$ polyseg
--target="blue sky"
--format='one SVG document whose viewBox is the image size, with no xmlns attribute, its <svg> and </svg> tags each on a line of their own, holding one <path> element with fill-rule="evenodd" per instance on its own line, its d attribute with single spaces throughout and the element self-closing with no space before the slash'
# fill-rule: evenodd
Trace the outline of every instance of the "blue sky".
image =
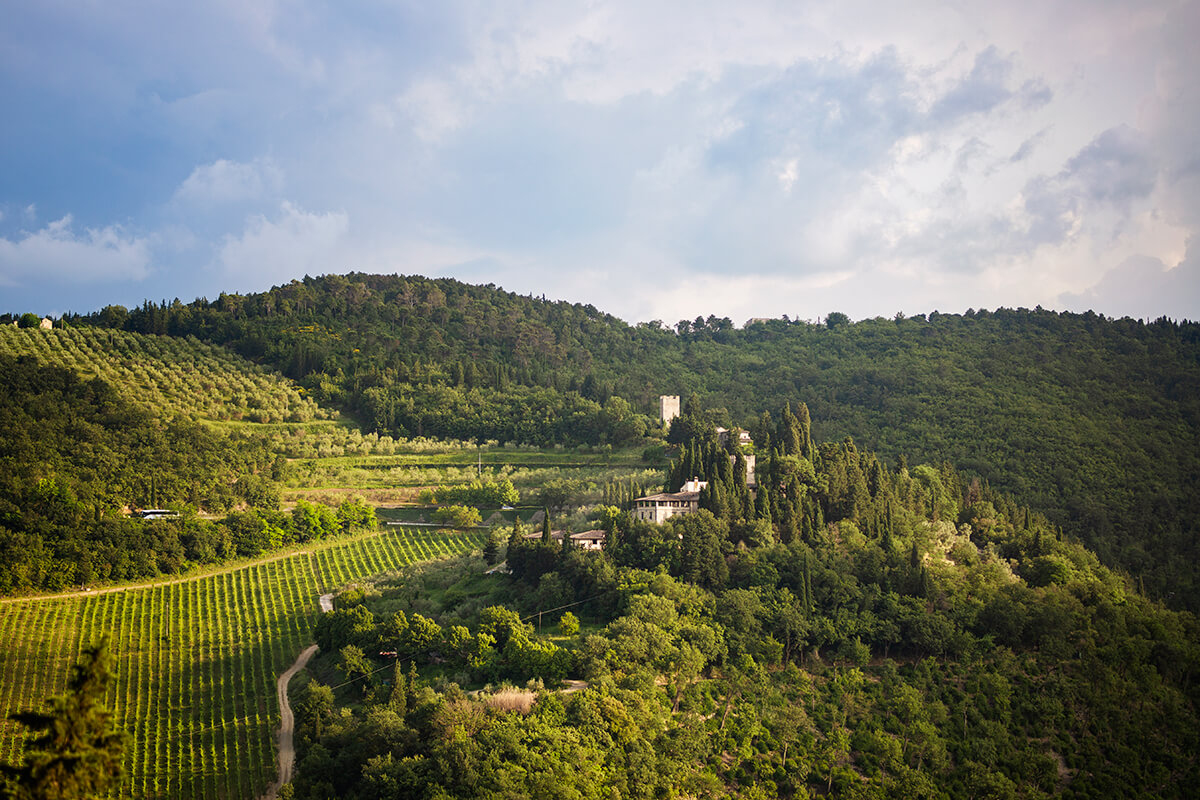
<svg viewBox="0 0 1200 800">
<path fill-rule="evenodd" d="M 51 313 L 262 289 L 302 276 L 353 270 L 445 276 L 594 305 L 632 322 L 706 316 L 819 318 L 836 309 L 855 318 L 1016 306 L 1098 311 L 1112 316 L 1200 318 L 1200 3 L 1174 0 L 971 3 L 641 2 L 313 2 L 105 3 L 45 1 L 9 4 L 0 33 L 0 310 Z"/>
</svg>

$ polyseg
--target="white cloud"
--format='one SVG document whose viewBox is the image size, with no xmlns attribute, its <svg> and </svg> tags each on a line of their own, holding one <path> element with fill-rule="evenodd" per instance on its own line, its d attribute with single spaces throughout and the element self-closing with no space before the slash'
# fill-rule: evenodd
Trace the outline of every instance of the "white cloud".
<svg viewBox="0 0 1200 800">
<path fill-rule="evenodd" d="M 210 164 L 195 167 L 190 175 L 176 190 L 174 200 L 184 204 L 206 208 L 241 203 L 273 196 L 281 189 L 283 182 L 283 172 L 271 159 L 267 158 L 244 163 L 220 159 Z"/>
<path fill-rule="evenodd" d="M 13 286 L 35 283 L 49 287 L 55 282 L 69 281 L 92 282 L 143 279 L 149 274 L 151 261 L 149 240 L 130 235 L 118 226 L 85 229 L 81 232 L 74 231 L 72 217 L 68 215 L 47 225 L 36 232 L 24 232 L 14 239 L 0 238 L 0 282 Z"/>
<path fill-rule="evenodd" d="M 1163 316 L 1200 322 L 1200 259 L 1192 259 L 1169 269 L 1159 258 L 1144 256 L 1131 256 L 1106 273 L 1097 284 L 1078 294 L 1064 294 L 1061 300 L 1066 307 L 1077 311 L 1092 310 L 1112 316 L 1128 316 L 1149 320 Z"/>
<path fill-rule="evenodd" d="M 56 129 L 99 129 L 76 146 L 47 147 L 45 174 L 80 174 L 63 192 L 91 196 L 90 207 L 68 206 L 87 222 L 134 219 L 179 276 L 210 262 L 221 279 L 271 281 L 350 268 L 435 272 L 595 303 L 626 318 L 717 313 L 737 318 L 752 301 L 771 306 L 744 316 L 778 313 L 815 317 L 836 308 L 862 315 L 1016 303 L 1048 306 L 1089 291 L 1121 265 L 1141 256 L 1176 266 L 1200 229 L 1200 172 L 1194 133 L 1200 123 L 1200 51 L 1189 38 L 1200 22 L 1200 3 L 1062 1 L 947 6 L 940 2 L 882 5 L 872 0 L 725 3 L 521 0 L 497 8 L 470 0 L 428 4 L 364 4 L 344 12 L 307 2 L 235 4 L 168 12 L 117 0 L 100 11 L 29 10 L 55 38 L 0 49 L 0 75 L 19 75 L 82 114 Z M 0 196 L 8 226 L 42 227 L 22 206 L 36 198 L 44 219 L 63 215 L 60 198 L 32 182 Z M 692 280 L 663 306 L 647 305 L 630 287 L 649 274 Z M 99 155 L 59 164 L 68 152 Z M 8 251 L 34 234 L 9 235 Z M 114 225 L 117 240 L 141 241 Z M 162 176 L 188 176 L 174 187 Z"/>
<path fill-rule="evenodd" d="M 350 219 L 345 212 L 309 213 L 289 202 L 283 202 L 274 221 L 260 215 L 249 218 L 241 235 L 226 237 L 217 254 L 217 262 L 226 277 L 236 280 L 242 286 L 264 287 L 303 276 L 346 271 L 356 266 L 339 260 L 344 254 Z"/>
</svg>

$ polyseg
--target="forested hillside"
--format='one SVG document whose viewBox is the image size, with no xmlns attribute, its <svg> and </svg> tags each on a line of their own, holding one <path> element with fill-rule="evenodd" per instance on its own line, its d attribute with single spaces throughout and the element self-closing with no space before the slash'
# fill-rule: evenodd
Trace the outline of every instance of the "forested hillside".
<svg viewBox="0 0 1200 800">
<path fill-rule="evenodd" d="M 1198 782 L 1197 641 L 1195 617 L 1150 603 L 1078 545 L 1062 540 L 1047 520 L 949 469 L 923 465 L 893 469 L 849 441 L 813 445 L 802 406 L 771 431 L 770 457 L 753 507 L 707 434 L 691 440 L 672 474 L 699 469 L 709 480 L 705 509 L 655 525 L 610 508 L 599 515 L 608 533 L 604 551 L 583 551 L 513 529 L 506 554 L 512 575 L 485 575 L 478 560 L 344 592 L 314 631 L 324 656 L 297 701 L 300 764 L 293 788 L 300 798 L 697 797 L 1014 798 L 1191 797 Z"/>
<path fill-rule="evenodd" d="M 212 302 L 148 304 L 133 310 L 111 307 L 75 322 L 144 332 L 196 337 L 227 345 L 302 382 L 315 398 L 350 410 L 367 429 L 394 435 L 427 435 L 541 443 L 631 443 L 653 428 L 657 395 L 698 393 L 722 423 L 752 427 L 761 413 L 795 397 L 808 403 L 820 439 L 852 437 L 894 464 L 902 454 L 914 463 L 949 461 L 1030 504 L 1097 551 L 1106 562 L 1142 577 L 1148 591 L 1176 605 L 1199 606 L 1196 564 L 1200 552 L 1200 324 L 1115 320 L 1092 314 L 999 310 L 851 322 L 834 313 L 822 324 L 779 319 L 736 329 L 728 318 L 681 321 L 672 330 L 655 323 L 631 326 L 590 306 L 553 302 L 448 280 L 355 274 L 307 279 L 253 295 L 224 295 Z"/>
</svg>

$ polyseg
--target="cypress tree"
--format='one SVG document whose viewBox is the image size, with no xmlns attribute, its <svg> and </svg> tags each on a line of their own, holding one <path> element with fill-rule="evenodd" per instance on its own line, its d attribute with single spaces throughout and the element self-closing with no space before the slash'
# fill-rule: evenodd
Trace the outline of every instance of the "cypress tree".
<svg viewBox="0 0 1200 800">
<path fill-rule="evenodd" d="M 785 404 L 778 427 L 777 436 L 785 455 L 800 455 L 802 450 L 799 421 L 792 412 L 789 403 Z"/>
<path fill-rule="evenodd" d="M 752 433 L 752 437 L 759 452 L 769 452 L 771 444 L 771 434 L 773 427 L 773 422 L 769 411 L 764 411 L 760 417 Z"/>
<path fill-rule="evenodd" d="M 403 718 L 407 709 L 407 696 L 408 690 L 407 683 L 399 657 L 393 662 L 393 684 L 389 700 L 389 708 Z"/>
<path fill-rule="evenodd" d="M 797 409 L 797 428 L 799 443 L 799 454 L 803 457 L 812 461 L 815 454 L 815 450 L 811 434 L 811 417 L 806 403 L 801 402 Z"/>
<path fill-rule="evenodd" d="M 806 552 L 803 559 L 802 566 L 802 577 L 801 596 L 802 607 L 806 617 L 810 617 L 814 609 L 811 585 L 811 567 L 808 553 Z"/>
<path fill-rule="evenodd" d="M 745 458 L 739 449 L 734 456 L 733 463 L 731 469 L 731 488 L 740 495 L 746 488 L 746 481 L 747 463 Z"/>
<path fill-rule="evenodd" d="M 83 649 L 80 661 L 72 667 L 66 694 L 50 698 L 47 712 L 26 711 L 14 714 L 10 717 L 39 735 L 26 742 L 23 764 L 19 767 L 4 765 L 3 769 L 15 782 L 19 797 L 97 797 L 106 795 L 110 786 L 118 783 L 122 772 L 126 734 L 113 726 L 112 713 L 103 705 L 106 692 L 113 676 L 106 638 Z"/>
<path fill-rule="evenodd" d="M 415 708 L 416 704 L 416 692 L 418 687 L 419 675 L 414 661 L 410 661 L 410 665 L 406 688 L 406 700 L 408 708 Z"/>
<path fill-rule="evenodd" d="M 755 514 L 758 519 L 763 519 L 769 522 L 773 521 L 773 515 L 771 499 L 768 485 L 765 483 L 761 483 L 757 490 L 755 501 Z"/>
</svg>

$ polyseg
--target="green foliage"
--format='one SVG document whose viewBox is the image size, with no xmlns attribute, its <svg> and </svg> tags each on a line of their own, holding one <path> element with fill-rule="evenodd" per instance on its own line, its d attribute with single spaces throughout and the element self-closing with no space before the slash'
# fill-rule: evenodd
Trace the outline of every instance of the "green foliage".
<svg viewBox="0 0 1200 800">
<path fill-rule="evenodd" d="M 464 485 L 440 486 L 435 489 L 422 490 L 421 497 L 422 502 L 442 504 L 463 504 L 486 508 L 493 508 L 516 505 L 521 498 L 508 477 L 498 480 L 488 480 L 478 479 Z"/>
<path fill-rule="evenodd" d="M 304 383 L 310 397 L 342 405 L 380 436 L 425 435 L 545 444 L 623 444 L 621 437 L 657 427 L 652 418 L 658 395 L 690 391 L 723 408 L 763 445 L 761 414 L 796 399 L 797 386 L 816 420 L 813 437 L 863 442 L 893 464 L 906 455 L 915 463 L 954 463 L 1000 490 L 1020 498 L 1096 550 L 1104 561 L 1143 576 L 1150 591 L 1179 605 L 1199 603 L 1200 449 L 1183 445 L 1196 440 L 1200 414 L 1200 325 L 1159 320 L 1150 324 L 1095 315 L 1004 309 L 849 322 L 842 313 L 830 313 L 822 325 L 780 318 L 735 329 L 728 319 L 700 318 L 668 328 L 655 324 L 630 326 L 589 306 L 554 303 L 449 280 L 355 274 L 304 279 L 258 294 L 133 309 L 109 309 L 73 322 L 200 338 L 225 344 Z M 638 424 L 625 429 L 617 406 L 608 408 L 612 396 L 625 400 Z"/>
<path fill-rule="evenodd" d="M 761 479 L 779 495 L 770 516 L 730 523 L 705 510 L 653 526 L 614 509 L 602 514 L 610 533 L 604 553 L 567 550 L 516 534 L 510 542 L 523 566 L 509 577 L 487 576 L 494 590 L 511 596 L 506 608 L 478 599 L 455 607 L 437 667 L 470 682 L 542 680 L 537 696 L 465 695 L 455 684 L 408 699 L 385 749 L 349 746 L 369 739 L 379 720 L 371 706 L 343 709 L 334 729 L 302 753 L 297 796 L 367 796 L 384 777 L 436 797 L 474 797 L 503 785 L 515 795 L 539 795 L 539 774 L 587 795 L 747 797 L 864 796 L 1187 796 L 1200 775 L 1191 754 L 1200 743 L 1194 676 L 1200 673 L 1200 629 L 1194 617 L 1149 602 L 1046 520 L 944 465 L 892 470 L 851 440 L 823 445 L 805 458 L 803 441 L 773 427 Z M 578 637 L 570 653 L 539 637 L 527 620 L 571 601 L 597 632 Z M 518 751 L 519 773 L 493 756 L 527 737 L 539 744 Z M 584 689 L 559 695 L 551 682 L 567 677 L 585 681 Z M 566 753 L 574 753 L 571 776 L 559 772 Z M 435 619 L 446 607 L 432 602 L 422 607 Z M 708 477 L 724 482 L 719 465 Z"/>
<path fill-rule="evenodd" d="M 433 521 L 442 525 L 458 529 L 465 529 L 479 525 L 482 520 L 481 514 L 476 508 L 458 505 L 452 505 L 436 509 L 432 515 Z"/>
<path fill-rule="evenodd" d="M 360 531 L 377 529 L 378 524 L 375 509 L 361 497 L 355 497 L 343 501 L 338 507 L 336 514 L 337 525 L 339 530 L 344 533 L 352 533 Z"/>
<path fill-rule="evenodd" d="M 570 611 L 564 611 L 560 618 L 558 625 L 558 630 L 561 635 L 570 637 L 578 634 L 580 629 L 580 623 L 578 618 Z"/>
<path fill-rule="evenodd" d="M 14 358 L 0 353 L 0 424 L 6 433 L 0 440 L 0 455 L 6 466 L 0 473 L 0 587 L 2 593 L 131 579 L 178 571 L 191 562 L 210 562 L 231 554 L 206 522 L 190 517 L 152 521 L 130 519 L 121 509 L 151 507 L 196 508 L 219 513 L 242 501 L 260 509 L 269 505 L 274 485 L 267 476 L 275 457 L 261 444 L 231 441 L 194 422 L 164 422 L 126 401 L 114 387 L 98 379 L 83 381 L 74 372 L 40 363 L 29 357 Z M 239 533 L 253 542 L 246 549 L 256 553 L 279 542 L 268 529 Z"/>
<path fill-rule="evenodd" d="M 13 798 L 89 798 L 106 796 L 109 788 L 121 780 L 122 759 L 127 737 L 124 731 L 114 730 L 113 713 L 103 704 L 113 676 L 107 640 L 83 648 L 80 661 L 72 667 L 65 694 L 50 698 L 46 712 L 28 711 L 12 714 L 11 718 L 38 735 L 26 742 L 23 763 L 19 766 L 3 765 L 2 770 L 11 782 L 10 791 Z"/>
</svg>

